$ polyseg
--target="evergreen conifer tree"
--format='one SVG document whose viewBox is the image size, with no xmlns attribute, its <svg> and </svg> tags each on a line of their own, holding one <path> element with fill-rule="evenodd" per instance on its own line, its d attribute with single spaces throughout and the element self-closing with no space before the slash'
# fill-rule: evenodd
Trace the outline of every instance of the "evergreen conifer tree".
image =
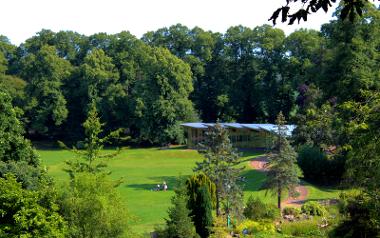
<svg viewBox="0 0 380 238">
<path fill-rule="evenodd" d="M 194 201 L 189 200 L 188 204 L 191 211 L 190 215 L 191 215 L 198 234 L 201 238 L 207 238 L 210 233 L 210 228 L 213 224 L 212 209 L 212 202 L 210 193 L 206 185 L 202 185 L 196 189 L 195 197 Z"/>
<path fill-rule="evenodd" d="M 193 175 L 186 180 L 187 194 L 188 192 L 189 199 L 189 203 L 188 207 L 192 210 L 192 204 L 195 204 L 196 202 L 197 193 L 198 189 L 202 186 L 206 186 L 207 189 L 210 194 L 211 199 L 212 207 L 215 208 L 216 196 L 216 187 L 214 183 L 210 180 L 208 176 L 203 173 L 199 173 Z"/>
<path fill-rule="evenodd" d="M 104 123 L 101 123 L 98 114 L 96 106 L 94 100 L 90 105 L 90 109 L 88 113 L 88 117 L 84 123 L 83 122 L 83 126 L 86 138 L 81 142 L 84 150 L 80 150 L 75 147 L 71 149 L 62 142 L 59 142 L 62 147 L 72 152 L 78 156 L 80 160 L 76 159 L 65 162 L 68 166 L 68 168 L 64 170 L 69 173 L 70 177 L 73 178 L 76 172 L 88 172 L 93 173 L 102 172 L 106 165 L 105 161 L 103 160 L 113 158 L 120 153 L 120 148 L 116 152 L 106 153 L 102 153 L 103 147 L 104 149 L 104 144 L 109 142 L 112 140 L 124 140 L 128 139 L 127 137 L 123 138 L 120 136 L 121 132 L 121 129 L 114 131 L 103 137 L 99 137 L 103 132 Z"/>
<path fill-rule="evenodd" d="M 286 122 L 282 112 L 280 112 L 277 117 L 276 123 L 277 125 L 277 137 L 274 144 L 273 151 L 269 157 L 269 161 L 267 167 L 269 170 L 267 176 L 267 181 L 265 187 L 272 190 L 277 193 L 278 203 L 278 208 L 281 209 L 281 202 L 282 194 L 284 190 L 288 190 L 289 192 L 293 192 L 295 187 L 299 182 L 297 174 L 296 153 L 289 143 L 286 137 L 286 131 L 287 129 L 285 124 Z"/>
<path fill-rule="evenodd" d="M 236 167 L 240 162 L 240 157 L 237 151 L 233 146 L 229 138 L 228 132 L 220 123 L 216 123 L 215 126 L 210 127 L 206 133 L 205 140 L 200 146 L 202 148 L 198 151 L 203 154 L 205 158 L 202 162 L 198 163 L 194 171 L 200 171 L 206 174 L 216 186 L 216 212 L 218 216 L 221 215 L 221 205 L 222 201 L 227 199 L 225 208 L 227 215 L 231 210 L 239 211 L 232 206 L 242 204 L 237 200 L 242 198 L 242 196 L 234 196 L 237 194 L 242 194 L 240 186 L 238 186 L 237 182 L 241 168 Z"/>
<path fill-rule="evenodd" d="M 194 224 L 190 216 L 190 211 L 187 207 L 188 199 L 187 191 L 184 183 L 181 181 L 175 191 L 175 195 L 172 199 L 172 204 L 173 206 L 169 208 L 168 213 L 168 218 L 166 222 L 167 223 L 166 234 L 166 238 L 195 238 L 199 237 L 196 232 Z"/>
</svg>

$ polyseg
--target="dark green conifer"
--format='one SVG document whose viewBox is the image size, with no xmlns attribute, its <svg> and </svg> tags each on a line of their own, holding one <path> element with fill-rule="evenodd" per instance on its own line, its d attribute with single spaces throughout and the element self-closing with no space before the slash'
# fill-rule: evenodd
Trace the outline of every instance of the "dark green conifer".
<svg viewBox="0 0 380 238">
<path fill-rule="evenodd" d="M 281 111 L 278 115 L 276 122 L 277 126 L 277 137 L 274 145 L 273 150 L 269 157 L 269 161 L 267 167 L 269 170 L 267 176 L 267 181 L 265 187 L 272 190 L 277 193 L 278 201 L 278 208 L 281 209 L 281 203 L 282 193 L 286 190 L 293 192 L 295 187 L 299 182 L 297 171 L 296 157 L 297 155 L 293 148 L 291 146 L 286 138 L 286 132 L 285 119 Z"/>
</svg>

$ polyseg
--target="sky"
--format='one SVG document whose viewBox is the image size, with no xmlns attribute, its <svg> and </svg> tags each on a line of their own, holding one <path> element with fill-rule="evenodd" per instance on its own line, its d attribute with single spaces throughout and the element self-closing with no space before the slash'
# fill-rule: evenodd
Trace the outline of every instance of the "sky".
<svg viewBox="0 0 380 238">
<path fill-rule="evenodd" d="M 180 23 L 190 28 L 197 26 L 205 30 L 224 33 L 231 26 L 241 25 L 252 28 L 264 24 L 273 24 L 267 21 L 274 11 L 283 4 L 285 0 L 185 0 L 67 0 L 2 0 L 0 12 L 0 34 L 8 37 L 12 43 L 18 45 L 34 35 L 42 29 L 49 29 L 56 32 L 62 30 L 70 30 L 87 35 L 102 32 L 113 34 L 123 31 L 130 31 L 133 35 L 140 37 L 146 32 Z M 319 30 L 321 24 L 326 23 L 332 18 L 333 8 L 327 13 L 321 12 L 309 16 L 307 22 L 302 22 L 293 26 L 279 23 L 276 27 L 283 29 L 287 35 L 300 27 Z"/>
</svg>

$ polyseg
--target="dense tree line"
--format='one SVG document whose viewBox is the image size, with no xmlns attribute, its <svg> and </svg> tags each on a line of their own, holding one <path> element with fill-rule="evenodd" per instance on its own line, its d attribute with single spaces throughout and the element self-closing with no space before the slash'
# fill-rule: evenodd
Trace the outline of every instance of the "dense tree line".
<svg viewBox="0 0 380 238">
<path fill-rule="evenodd" d="M 180 24 L 146 33 L 140 40 L 126 32 L 113 35 L 101 33 L 90 36 L 85 36 L 70 31 L 56 33 L 49 30 L 43 30 L 18 47 L 11 45 L 5 36 L 1 39 L 1 82 L 13 96 L 13 103 L 25 111 L 23 118 L 29 134 L 40 137 L 77 138 L 84 134 L 79 124 L 84 121 L 91 100 L 95 100 L 107 129 L 125 128 L 137 142 L 162 143 L 181 141 L 180 122 L 200 119 L 204 121 L 238 121 L 242 122 L 265 121 L 273 122 L 281 109 L 287 117 L 296 113 L 297 86 L 309 80 L 312 73 L 320 70 L 316 68 L 323 54 L 321 44 L 324 40 L 321 34 L 314 31 L 302 30 L 287 37 L 281 30 L 265 25 L 252 29 L 241 26 L 232 27 L 224 34 L 208 32 L 198 28 L 190 29 Z"/>
<path fill-rule="evenodd" d="M 45 138 L 74 139 L 83 138 L 81 123 L 85 120 L 91 100 L 95 102 L 108 132 L 122 127 L 138 143 L 148 143 L 153 144 L 175 142 L 183 140 L 180 122 L 197 120 L 208 121 L 274 122 L 279 111 L 292 122 L 306 126 L 299 128 L 300 136 L 297 140 L 301 143 L 313 141 L 326 146 L 336 144 L 345 145 L 349 138 L 348 124 L 353 115 L 351 102 L 365 102 L 365 91 L 377 90 L 379 32 L 378 13 L 374 7 L 367 4 L 363 9 L 363 16 L 353 21 L 334 20 L 322 26 L 321 32 L 301 29 L 286 37 L 282 30 L 266 25 L 250 28 L 242 26 L 231 27 L 224 34 L 205 31 L 198 27 L 191 29 L 179 24 L 149 32 L 139 39 L 127 32 L 110 35 L 103 33 L 86 36 L 70 31 L 53 32 L 49 30 L 43 30 L 17 47 L 12 45 L 4 35 L 0 39 L 0 82 L 12 97 L 13 104 L 24 111 L 22 119 L 29 135 Z M 317 128 L 323 133 L 309 133 L 312 128 Z M 334 131 L 329 130 L 327 125 L 334 125 Z M 338 119 L 332 120 L 332 115 L 338 115 Z M 336 129 L 343 133 L 335 136 Z"/>
<path fill-rule="evenodd" d="M 321 31 L 299 30 L 287 36 L 280 30 L 265 25 L 252 29 L 241 26 L 232 27 L 224 34 L 203 31 L 200 27 L 192 29 L 179 25 L 146 33 L 140 40 L 126 32 L 113 35 L 101 34 L 85 36 L 72 32 L 52 32 L 45 29 L 16 48 L 6 37 L 0 37 L 0 130 L 1 236 L 17 237 L 32 231 L 32 236 L 47 237 L 85 237 L 124 236 L 128 227 L 128 212 L 119 212 L 122 205 L 115 189 L 119 182 L 110 180 L 101 159 L 109 156 L 100 153 L 104 143 L 123 133 L 130 135 L 136 143 L 160 144 L 181 141 L 183 136 L 179 125 L 182 121 L 202 120 L 206 121 L 273 122 L 280 111 L 298 126 L 292 139 L 295 147 L 313 163 L 302 163 L 302 155 L 297 158 L 306 178 L 324 182 L 321 176 L 339 179 L 344 174 L 352 186 L 356 187 L 358 194 L 347 199 L 346 216 L 336 231 L 337 237 L 346 237 L 354 234 L 358 237 L 375 237 L 380 233 L 379 202 L 379 148 L 380 14 L 373 6 L 366 4 L 363 8 L 362 16 L 348 21 L 338 19 L 322 26 Z M 205 160 L 195 169 L 204 172 L 215 185 L 214 189 L 201 179 L 188 180 L 187 188 L 177 189 L 164 232 L 181 231 L 174 237 L 207 237 L 212 231 L 208 226 L 212 221 L 211 209 L 214 204 L 219 215 L 220 205 L 224 205 L 225 215 L 237 216 L 241 210 L 242 194 L 237 182 L 240 169 L 236 167 L 239 157 L 222 128 L 218 126 L 206 134 L 210 136 L 204 143 Z M 70 183 L 65 191 L 55 192 L 52 179 L 47 175 L 29 141 L 23 137 L 26 131 L 29 137 L 69 140 L 82 139 L 82 150 L 72 149 L 81 159 L 68 162 L 66 170 L 70 175 Z M 280 137 L 270 167 L 268 188 L 277 189 L 280 199 L 282 189 L 291 189 L 298 181 L 294 164 L 296 155 L 290 145 Z M 308 171 L 308 164 L 316 167 L 322 164 L 334 169 Z M 276 179 L 279 175 L 290 182 L 280 186 Z M 31 213 L 39 218 L 39 222 L 27 222 Z M 201 222 L 195 221 L 191 216 L 208 217 Z M 99 218 L 104 213 L 111 215 Z"/>
</svg>

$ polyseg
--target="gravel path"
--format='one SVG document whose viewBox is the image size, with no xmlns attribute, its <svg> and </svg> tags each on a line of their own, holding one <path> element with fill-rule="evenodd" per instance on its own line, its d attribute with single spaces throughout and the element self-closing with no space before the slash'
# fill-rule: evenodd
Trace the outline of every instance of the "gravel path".
<svg viewBox="0 0 380 238">
<path fill-rule="evenodd" d="M 302 185 L 300 185 L 295 188 L 295 189 L 299 194 L 299 196 L 295 198 L 289 196 L 287 199 L 282 202 L 282 207 L 289 206 L 300 206 L 305 203 L 306 200 L 308 195 L 308 191 L 306 187 Z"/>
<path fill-rule="evenodd" d="M 258 157 L 255 157 L 253 161 L 252 159 L 250 162 L 251 167 L 256 170 L 261 171 L 263 171 L 261 172 L 268 170 L 265 168 L 266 162 L 267 164 L 267 160 L 266 156 L 262 156 Z"/>
</svg>

